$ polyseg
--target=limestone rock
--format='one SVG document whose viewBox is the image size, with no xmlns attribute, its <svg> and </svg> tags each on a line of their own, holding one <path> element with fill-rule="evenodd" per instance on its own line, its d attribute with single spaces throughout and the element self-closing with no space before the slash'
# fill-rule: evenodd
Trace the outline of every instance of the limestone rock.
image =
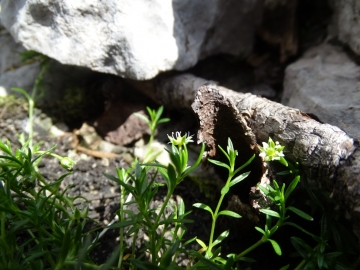
<svg viewBox="0 0 360 270">
<path fill-rule="evenodd" d="M 307 113 L 313 114 L 319 118 L 322 122 L 328 123 L 339 127 L 355 138 L 360 139 L 360 67 L 348 57 L 346 53 L 342 52 L 339 48 L 324 44 L 309 50 L 301 59 L 287 67 L 285 73 L 284 91 L 282 101 L 284 105 L 297 108 Z"/>
<path fill-rule="evenodd" d="M 22 64 L 20 54 L 26 49 L 20 44 L 16 43 L 12 37 L 9 32 L 0 25 L 0 96 L 4 96 L 11 92 L 11 88 L 14 87 L 22 88 L 28 91 L 32 89 L 35 80 L 40 71 L 40 67 L 38 63 L 33 63 L 26 65 L 23 62 Z"/>
<path fill-rule="evenodd" d="M 334 11 L 333 20 L 332 24 L 329 29 L 331 34 L 336 36 L 343 42 L 349 45 L 356 54 L 360 55 L 360 15 L 359 11 L 360 7 L 360 2 L 357 0 L 331 0 L 333 7 Z"/>
<path fill-rule="evenodd" d="M 23 44 L 25 48 L 40 52 L 65 64 L 83 66 L 99 72 L 114 74 L 127 78 L 139 80 L 151 79 L 161 72 L 169 70 L 184 70 L 196 64 L 198 60 L 207 56 L 220 53 L 226 53 L 235 55 L 249 51 L 252 45 L 255 28 L 261 20 L 262 6 L 262 0 L 245 1 L 231 0 L 227 1 L 217 0 L 193 0 L 189 1 L 179 0 L 168 1 L 156 0 L 150 2 L 145 0 L 130 0 L 126 1 L 110 0 L 105 1 L 91 0 L 65 1 L 45 0 L 1 0 L 1 19 L 3 24 L 11 33 L 15 39 Z"/>
</svg>

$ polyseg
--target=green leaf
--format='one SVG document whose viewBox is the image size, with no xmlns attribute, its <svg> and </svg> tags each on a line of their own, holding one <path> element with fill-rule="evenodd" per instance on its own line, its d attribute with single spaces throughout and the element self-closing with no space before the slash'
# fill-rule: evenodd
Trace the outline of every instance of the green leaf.
<svg viewBox="0 0 360 270">
<path fill-rule="evenodd" d="M 218 146 L 221 151 L 222 151 L 229 161 L 230 161 L 230 158 L 227 152 L 219 145 Z"/>
<path fill-rule="evenodd" d="M 205 145 L 206 144 L 202 143 L 202 147 L 197 160 L 196 161 L 190 168 L 186 169 L 184 173 L 182 174 L 182 178 L 184 178 L 194 170 L 200 163 L 202 159 L 203 154 L 205 150 Z"/>
<path fill-rule="evenodd" d="M 285 166 L 288 167 L 288 163 L 285 159 L 284 157 L 280 156 L 280 158 L 279 162 Z"/>
<path fill-rule="evenodd" d="M 277 255 L 281 256 L 282 254 L 281 248 L 280 247 L 277 242 L 271 239 L 268 239 L 272 245 L 273 248 Z"/>
<path fill-rule="evenodd" d="M 229 187 L 231 187 L 238 183 L 246 178 L 247 178 L 250 173 L 251 172 L 247 172 L 245 173 L 244 173 L 238 176 L 230 182 Z"/>
<path fill-rule="evenodd" d="M 174 168 L 172 164 L 168 164 L 167 172 L 168 174 L 170 186 L 168 187 L 170 191 L 173 191 L 174 190 L 176 186 L 176 182 L 177 178 L 176 177 L 176 173 Z"/>
<path fill-rule="evenodd" d="M 240 257 L 239 259 L 240 261 L 251 262 L 252 263 L 257 261 L 253 259 L 248 257 Z"/>
<path fill-rule="evenodd" d="M 289 210 L 293 212 L 299 216 L 307 220 L 311 221 L 314 219 L 311 216 L 300 210 L 294 207 L 290 206 L 286 208 L 288 209 L 286 210 Z"/>
<path fill-rule="evenodd" d="M 193 251 L 191 251 L 189 252 L 191 256 L 198 258 L 201 263 L 203 263 L 198 266 L 195 266 L 195 269 L 198 270 L 224 270 L 224 267 L 215 263 L 208 259 L 203 256 L 197 252 Z"/>
<path fill-rule="evenodd" d="M 322 215 L 320 226 L 321 224 L 321 237 L 324 238 L 326 237 L 324 237 L 327 231 L 328 225 L 327 218 L 325 214 Z"/>
<path fill-rule="evenodd" d="M 294 227 L 298 229 L 312 237 L 318 242 L 321 242 L 322 241 L 321 238 L 311 233 L 300 226 L 294 223 L 290 222 L 285 222 L 284 221 L 283 226 L 285 225 L 289 225 Z"/>
<path fill-rule="evenodd" d="M 162 256 L 161 259 L 160 263 L 160 267 L 167 267 L 171 264 L 172 258 L 172 257 L 178 249 L 180 244 L 180 241 L 176 240 L 174 244 L 168 249 L 165 252 Z"/>
<path fill-rule="evenodd" d="M 109 179 L 114 181 L 125 188 L 128 192 L 133 193 L 134 189 L 134 187 L 125 183 L 118 178 L 117 178 L 114 176 L 109 174 L 103 173 L 103 175 Z"/>
<path fill-rule="evenodd" d="M 216 160 L 208 159 L 208 161 L 218 166 L 224 167 L 228 169 L 229 171 L 230 169 L 230 167 L 226 164 L 222 162 Z"/>
<path fill-rule="evenodd" d="M 160 222 L 159 221 L 159 225 L 165 224 L 180 223 L 193 223 L 194 221 L 190 219 L 175 219 L 177 218 L 169 219 L 171 218 L 164 220 Z"/>
<path fill-rule="evenodd" d="M 224 195 L 228 193 L 229 191 L 229 186 L 224 186 L 221 190 L 221 194 Z"/>
<path fill-rule="evenodd" d="M 227 230 L 225 231 L 219 235 L 219 237 L 214 241 L 212 246 L 214 247 L 215 246 L 222 242 L 229 234 L 229 230 Z"/>
<path fill-rule="evenodd" d="M 148 118 L 142 114 L 138 113 L 134 113 L 134 115 L 146 122 L 149 126 L 150 124 L 150 122 Z"/>
<path fill-rule="evenodd" d="M 270 197 L 270 190 L 268 188 L 271 186 L 267 185 L 266 187 L 260 184 L 257 185 L 257 186 L 266 196 Z"/>
<path fill-rule="evenodd" d="M 325 260 L 324 255 L 324 253 L 321 252 L 317 254 L 317 262 L 319 269 L 322 269 L 324 265 L 324 258 Z"/>
<path fill-rule="evenodd" d="M 310 257 L 311 259 L 311 254 L 315 253 L 314 252 L 312 248 L 305 242 L 301 239 L 297 237 L 291 237 L 290 239 L 292 244 L 294 247 L 304 260 L 309 261 Z"/>
<path fill-rule="evenodd" d="M 184 243 L 182 244 L 182 248 L 183 247 L 191 243 L 197 239 L 196 235 L 195 237 L 192 238 L 188 240 Z M 200 241 L 202 242 L 201 239 Z"/>
<path fill-rule="evenodd" d="M 201 240 L 197 238 L 195 239 L 198 244 L 203 248 L 207 248 L 207 245 Z"/>
<path fill-rule="evenodd" d="M 272 216 L 278 218 L 280 218 L 281 217 L 279 213 L 275 211 L 268 209 L 260 209 L 259 211 L 267 215 Z"/>
<path fill-rule="evenodd" d="M 55 268 L 55 270 L 59 269 L 63 269 L 63 265 L 68 255 L 70 245 L 71 241 L 71 234 L 69 230 L 67 229 L 65 232 L 61 247 L 61 249 L 59 259 Z"/>
<path fill-rule="evenodd" d="M 253 154 L 253 156 L 245 163 L 240 167 L 239 168 L 235 170 L 234 175 L 235 175 L 241 170 L 248 166 L 252 161 L 255 157 L 255 154 Z"/>
<path fill-rule="evenodd" d="M 241 218 L 241 215 L 240 215 L 235 212 L 228 210 L 222 210 L 224 211 L 220 211 L 218 214 L 218 216 L 223 215 L 232 217 L 237 218 Z"/>
<path fill-rule="evenodd" d="M 165 123 L 170 121 L 170 118 L 163 118 L 161 119 L 157 122 L 158 124 Z"/>
<path fill-rule="evenodd" d="M 28 99 L 28 101 L 32 100 L 32 99 L 28 93 L 24 90 L 19 88 L 11 88 L 11 90 L 22 94 L 23 95 Z"/>
<path fill-rule="evenodd" d="M 202 203 L 196 203 L 192 205 L 197 208 L 203 209 L 211 213 L 212 217 L 213 216 L 213 212 L 211 208 L 209 206 Z"/>
<path fill-rule="evenodd" d="M 262 229 L 259 227 L 255 226 L 255 229 L 265 236 L 266 236 L 266 232 Z"/>
<path fill-rule="evenodd" d="M 154 121 L 155 123 L 159 123 L 158 122 L 163 112 L 164 107 L 162 106 L 160 106 L 156 112 L 156 115 Z"/>
<path fill-rule="evenodd" d="M 280 268 L 279 270 L 286 270 L 290 267 L 289 263 L 288 265 L 286 265 Z"/>
<path fill-rule="evenodd" d="M 290 195 L 296 187 L 300 180 L 300 176 L 298 176 L 294 178 L 292 182 L 291 182 L 289 186 L 286 190 L 285 195 L 285 200 L 287 200 Z"/>
<path fill-rule="evenodd" d="M 286 171 L 278 172 L 277 175 L 287 175 L 292 174 L 292 170 L 288 170 Z"/>
<path fill-rule="evenodd" d="M 180 216 L 184 215 L 185 211 L 185 206 L 184 202 L 182 198 L 180 198 L 180 202 L 178 208 L 178 216 Z"/>
</svg>

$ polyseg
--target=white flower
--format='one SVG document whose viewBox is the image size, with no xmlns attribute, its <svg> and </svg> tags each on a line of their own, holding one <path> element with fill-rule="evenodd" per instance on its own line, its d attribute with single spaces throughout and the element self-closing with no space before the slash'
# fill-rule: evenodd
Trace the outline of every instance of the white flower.
<svg viewBox="0 0 360 270">
<path fill-rule="evenodd" d="M 264 142 L 262 143 L 264 147 L 260 147 L 261 153 L 260 152 L 259 156 L 265 159 L 265 161 L 281 160 L 280 159 L 280 157 L 284 157 L 283 150 L 285 147 L 286 146 L 281 146 L 277 140 L 274 144 L 274 142 L 269 136 L 269 140 L 268 143 Z"/>
<path fill-rule="evenodd" d="M 195 135 L 190 135 L 190 133 L 188 133 L 183 136 L 181 136 L 181 132 L 177 132 L 179 131 L 175 132 L 175 137 L 173 132 L 172 135 L 172 136 L 167 135 L 170 141 L 169 143 L 180 147 L 189 143 L 189 142 L 193 142 L 192 137 Z"/>
</svg>

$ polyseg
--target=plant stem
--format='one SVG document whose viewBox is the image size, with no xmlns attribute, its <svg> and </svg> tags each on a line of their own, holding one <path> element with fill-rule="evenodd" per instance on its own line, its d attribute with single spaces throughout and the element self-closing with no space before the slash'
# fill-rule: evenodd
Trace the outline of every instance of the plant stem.
<svg viewBox="0 0 360 270">
<path fill-rule="evenodd" d="M 122 269 L 121 268 L 122 263 L 124 248 L 124 241 L 123 243 L 124 237 L 124 229 L 122 226 L 119 231 L 120 236 L 119 237 L 120 253 L 119 255 L 118 268 Z M 124 217 L 123 208 L 124 208 L 125 196 L 125 190 L 123 186 L 121 186 L 121 193 L 120 206 L 120 210 L 119 208 L 120 214 L 119 212 L 120 217 L 119 218 L 120 222 L 123 221 Z"/>
<path fill-rule="evenodd" d="M 218 213 L 220 209 L 221 205 L 226 194 L 221 194 L 221 196 L 219 200 L 216 208 L 215 211 L 212 216 L 212 223 L 210 236 L 209 243 L 208 247 L 207 254 L 210 254 L 213 246 L 213 241 L 216 223 L 218 217 Z M 227 180 L 225 186 L 229 185 L 230 181 L 232 178 L 234 169 L 232 164 L 230 165 L 232 165 L 229 171 L 229 175 Z"/>
<path fill-rule="evenodd" d="M 154 225 L 152 231 L 152 237 L 154 238 L 149 240 L 154 244 L 155 244 L 156 236 L 156 229 L 158 228 L 159 224 L 160 218 L 164 212 L 165 208 L 166 208 L 169 201 L 173 192 L 173 191 L 168 190 L 168 193 L 160 210 L 154 223 Z M 161 246 L 161 241 L 163 238 L 163 237 L 159 239 L 161 239 L 155 247 L 154 245 L 154 251 L 153 258 L 153 262 L 157 262 L 154 259 L 154 255 L 157 259 L 157 255 L 159 250 Z"/>
<path fill-rule="evenodd" d="M 34 101 L 32 97 L 28 102 L 29 102 L 29 148 L 32 149 L 33 142 L 33 129 L 34 107 Z"/>
<path fill-rule="evenodd" d="M 268 241 L 263 238 L 265 237 L 262 237 L 259 241 L 254 244 L 239 254 L 237 255 L 235 260 L 239 260 L 239 259 L 247 254 L 262 244 Z"/>
</svg>

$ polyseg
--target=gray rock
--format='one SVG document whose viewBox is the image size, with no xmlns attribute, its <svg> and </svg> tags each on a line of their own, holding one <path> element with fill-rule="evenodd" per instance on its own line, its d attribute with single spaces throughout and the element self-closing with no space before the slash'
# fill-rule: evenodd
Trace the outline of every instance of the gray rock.
<svg viewBox="0 0 360 270">
<path fill-rule="evenodd" d="M 357 65 L 343 52 L 339 48 L 324 44 L 309 50 L 301 59 L 287 67 L 285 73 L 284 91 L 282 100 L 282 104 L 297 108 L 305 112 L 316 115 L 322 121 L 339 127 L 351 136 L 360 140 L 360 66 Z"/>
<path fill-rule="evenodd" d="M 1 12 L 2 22 L 11 33 L 15 39 L 23 44 L 25 48 L 40 52 L 65 64 L 87 67 L 95 71 L 114 74 L 127 78 L 139 80 L 151 79 L 161 72 L 169 70 L 184 70 L 196 64 L 198 60 L 207 56 L 220 53 L 237 54 L 247 52 L 251 49 L 255 28 L 260 23 L 262 12 L 262 0 L 245 1 L 231 0 L 227 1 L 217 0 L 183 0 L 163 1 L 131 0 L 125 1 L 111 0 L 103 1 L 89 0 L 67 1 L 43 0 L 1 0 Z"/>
<path fill-rule="evenodd" d="M 360 55 L 360 15 L 359 11 L 360 7 L 360 1 L 356 0 L 331 0 L 332 5 L 334 10 L 333 21 L 329 29 L 330 35 L 336 36 L 343 42 L 349 45 L 354 52 Z"/>
<path fill-rule="evenodd" d="M 8 94 L 9 93 L 13 93 L 10 88 L 15 87 L 22 88 L 28 91 L 32 89 L 35 79 L 40 71 L 40 67 L 38 63 L 32 63 L 27 65 L 22 63 L 20 55 L 26 49 L 20 44 L 16 43 L 8 31 L 0 25 L 0 97 Z"/>
</svg>

